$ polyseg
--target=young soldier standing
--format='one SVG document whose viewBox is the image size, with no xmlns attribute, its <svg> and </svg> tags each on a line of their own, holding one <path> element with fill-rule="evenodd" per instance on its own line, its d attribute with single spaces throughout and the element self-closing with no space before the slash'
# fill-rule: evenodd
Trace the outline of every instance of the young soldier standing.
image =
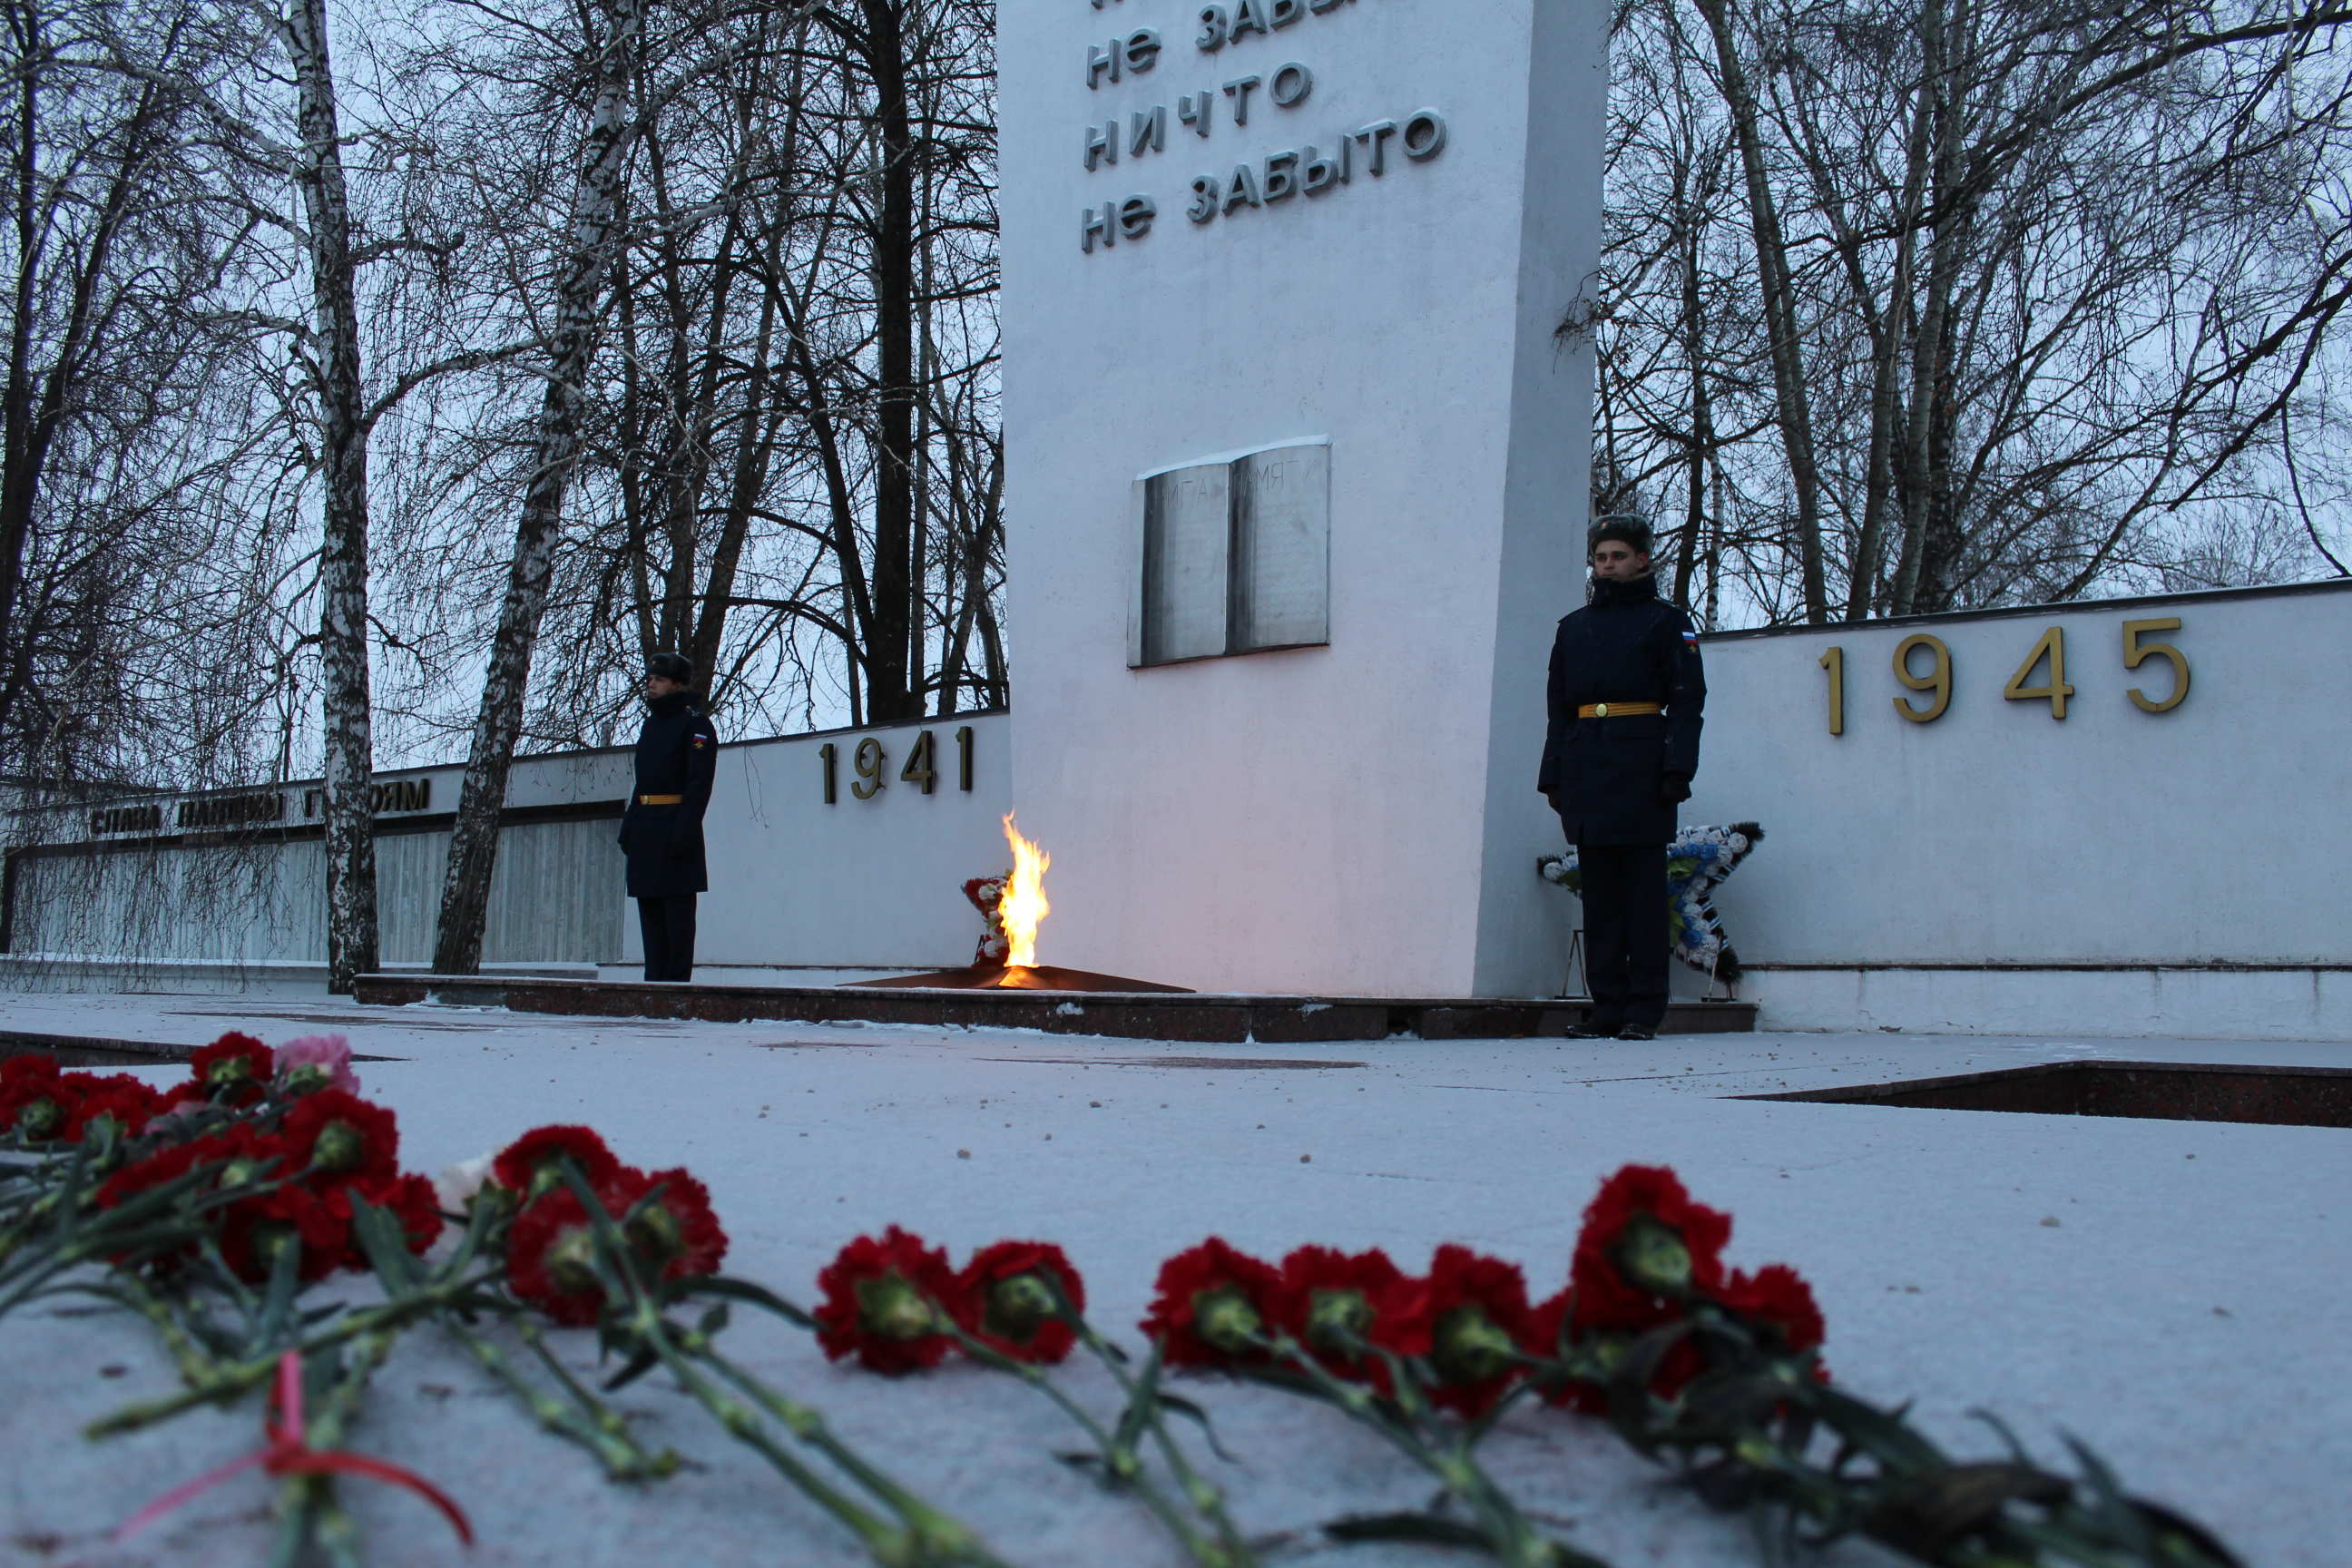
<svg viewBox="0 0 2352 1568">
<path fill-rule="evenodd" d="M 1550 800 L 1578 853 L 1591 1011 L 1575 1037 L 1654 1039 L 1665 1016 L 1669 948 L 1665 847 L 1675 833 L 1675 805 L 1688 797 L 1696 765 L 1706 687 L 1695 629 L 1685 611 L 1659 598 L 1651 569 L 1652 535 L 1638 520 L 1610 516 L 1593 525 L 1587 542 L 1591 575 L 1588 605 L 1560 620 L 1549 667 L 1548 733 L 1538 786 Z"/>
<path fill-rule="evenodd" d="M 643 689 L 648 711 L 635 750 L 635 786 L 623 819 L 618 841 L 626 855 L 626 892 L 638 902 L 647 981 L 690 981 L 692 973 L 698 894 L 709 888 L 701 823 L 712 792 L 718 745 L 714 727 L 692 700 L 693 663 L 682 656 L 667 652 L 652 655 Z"/>
</svg>

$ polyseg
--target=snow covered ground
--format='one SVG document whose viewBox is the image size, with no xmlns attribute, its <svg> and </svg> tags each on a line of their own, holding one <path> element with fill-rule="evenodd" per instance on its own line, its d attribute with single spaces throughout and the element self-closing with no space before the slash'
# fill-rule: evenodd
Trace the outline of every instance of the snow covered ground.
<svg viewBox="0 0 2352 1568">
<path fill-rule="evenodd" d="M 441 1007 L 366 1010 L 320 997 L 15 995 L 0 999 L 0 1029 L 198 1044 L 234 1026 L 270 1040 L 335 1030 L 352 1039 L 365 1090 L 400 1113 L 405 1166 L 432 1172 L 551 1120 L 591 1122 L 629 1163 L 687 1166 L 708 1182 L 733 1244 L 727 1268 L 807 1301 L 818 1269 L 845 1240 L 898 1221 L 961 1257 L 1006 1236 L 1059 1241 L 1086 1276 L 1096 1321 L 1131 1342 L 1160 1258 L 1213 1233 L 1273 1258 L 1300 1242 L 1385 1247 L 1409 1269 L 1448 1239 L 1517 1260 L 1538 1295 L 1559 1286 L 1580 1210 L 1601 1176 L 1626 1161 L 1672 1163 L 1701 1199 L 1735 1214 L 1734 1263 L 1790 1262 L 1814 1283 L 1829 1322 L 1828 1363 L 1857 1394 L 1916 1401 L 1919 1419 L 1957 1450 L 1990 1455 L 1997 1443 L 1967 1412 L 1990 1407 L 2053 1460 L 2063 1431 L 2100 1449 L 2133 1488 L 2207 1521 L 2256 1568 L 2339 1568 L 2352 1425 L 2352 1131 L 1748 1101 L 1727 1097 L 2089 1058 L 2349 1066 L 2352 1047 L 2212 1041 L 1767 1035 L 1673 1037 L 1644 1045 L 1542 1040 L 1223 1047 L 992 1032 L 552 1019 Z M 353 1488 L 374 1564 L 846 1564 L 864 1561 L 848 1538 L 651 1376 L 619 1400 L 694 1462 L 666 1484 L 610 1486 L 580 1452 L 542 1436 L 427 1330 L 403 1342 L 352 1446 L 416 1468 L 466 1504 L 483 1539 L 470 1554 L 412 1497 Z M 254 1406 L 92 1445 L 81 1424 L 174 1384 L 152 1332 L 110 1310 L 67 1300 L 0 1321 L 0 1564 L 247 1564 L 266 1555 L 268 1484 L 248 1476 L 214 1491 L 121 1550 L 105 1531 L 167 1487 L 256 1446 Z M 805 1335 L 745 1319 L 728 1336 L 748 1361 L 1023 1564 L 1150 1568 L 1179 1560 L 1141 1511 L 1052 1459 L 1074 1436 L 1034 1394 L 968 1364 L 896 1383 L 826 1364 Z M 1312 1528 L 1335 1514 L 1419 1505 L 1431 1488 L 1372 1438 L 1328 1412 L 1262 1390 L 1191 1379 L 1238 1463 L 1209 1462 L 1252 1534 L 1281 1538 L 1272 1560 L 1386 1564 L 1450 1561 L 1428 1549 L 1329 1547 Z M 1521 1411 L 1487 1444 L 1487 1458 L 1532 1508 L 1621 1567 L 1753 1563 L 1744 1526 L 1707 1513 L 1591 1420 Z M 1069 1385 L 1106 1408 L 1108 1381 L 1073 1362 Z M 595 1352 L 584 1331 L 564 1347 L 584 1367 Z M 1832 1563 L 1881 1562 L 1871 1548 L 1845 1548 Z"/>
</svg>

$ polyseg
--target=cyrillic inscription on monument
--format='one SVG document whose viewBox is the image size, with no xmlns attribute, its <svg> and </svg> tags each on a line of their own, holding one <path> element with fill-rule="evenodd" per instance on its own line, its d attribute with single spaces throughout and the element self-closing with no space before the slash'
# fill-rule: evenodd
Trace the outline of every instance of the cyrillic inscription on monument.
<svg viewBox="0 0 2352 1568">
<path fill-rule="evenodd" d="M 1296 196 L 1322 197 L 1355 184 L 1359 175 L 1384 178 L 1400 153 L 1407 163 L 1426 163 L 1445 150 L 1447 121 L 1436 109 L 1425 107 L 1400 116 L 1327 128 L 1314 142 L 1248 151 L 1235 162 L 1191 176 L 1186 215 L 1197 226 L 1285 203 Z M 1168 152 L 1171 123 L 1206 142 L 1221 116 L 1234 132 L 1249 134 L 1253 106 L 1269 105 L 1276 112 L 1271 121 L 1261 114 L 1259 135 L 1275 142 L 1296 122 L 1284 118 L 1309 102 L 1316 86 L 1315 71 L 1306 61 L 1288 60 L 1178 92 L 1168 100 L 1119 110 L 1086 125 L 1078 143 L 1083 171 L 1087 177 Z M 1253 36 L 1267 37 L 1303 20 L 1353 9 L 1359 0 L 1239 0 L 1201 6 L 1195 47 L 1203 58 L 1250 47 Z M 1155 72 L 1167 45 L 1157 29 L 1142 26 L 1084 47 L 1084 72 L 1088 89 L 1101 93 Z M 1139 192 L 1084 206 L 1079 242 L 1087 254 L 1150 234 L 1162 206 L 1155 194 Z"/>
</svg>

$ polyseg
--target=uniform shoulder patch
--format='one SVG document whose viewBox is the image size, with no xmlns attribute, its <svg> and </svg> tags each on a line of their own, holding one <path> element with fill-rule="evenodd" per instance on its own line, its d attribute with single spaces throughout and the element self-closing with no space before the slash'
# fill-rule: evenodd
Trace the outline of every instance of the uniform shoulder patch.
<svg viewBox="0 0 2352 1568">
<path fill-rule="evenodd" d="M 690 744 L 695 749 L 702 749 L 711 744 L 711 737 L 699 733 L 696 733 L 691 738 Z"/>
</svg>

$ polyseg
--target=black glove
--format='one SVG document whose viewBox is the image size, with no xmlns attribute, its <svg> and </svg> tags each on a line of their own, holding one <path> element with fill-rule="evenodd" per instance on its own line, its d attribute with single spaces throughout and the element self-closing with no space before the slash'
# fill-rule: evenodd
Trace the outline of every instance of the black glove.
<svg viewBox="0 0 2352 1568">
<path fill-rule="evenodd" d="M 1691 773 L 1667 771 L 1662 774 L 1656 798 L 1662 804 L 1673 805 L 1687 800 L 1691 795 Z"/>
<path fill-rule="evenodd" d="M 668 858 L 674 861 L 687 861 L 695 858 L 696 853 L 694 847 L 683 841 L 672 841 L 667 847 Z"/>
</svg>

